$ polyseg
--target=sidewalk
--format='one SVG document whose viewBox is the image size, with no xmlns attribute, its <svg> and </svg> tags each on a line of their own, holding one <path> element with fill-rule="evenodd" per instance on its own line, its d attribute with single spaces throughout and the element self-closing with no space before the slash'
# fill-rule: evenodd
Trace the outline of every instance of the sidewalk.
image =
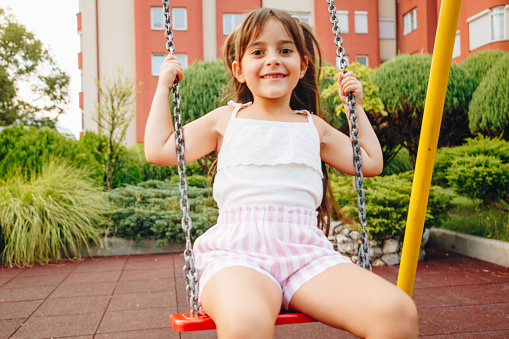
<svg viewBox="0 0 509 339">
<path fill-rule="evenodd" d="M 179 312 L 188 312 L 185 299 L 185 286 L 181 271 L 184 261 L 181 253 L 88 258 L 81 261 L 71 261 L 29 268 L 0 268 L 0 338 L 211 338 L 216 338 L 215 331 L 176 333 L 168 326 L 168 314 Z M 420 325 L 420 338 L 509 338 L 509 268 L 496 265 L 443 250 L 431 248 L 427 250 L 428 262 L 419 263 L 413 297 L 419 309 Z M 353 336 L 318 323 L 277 326 L 275 338 L 353 338 Z M 398 271 L 397 267 L 374 267 L 372 271 L 396 284 Z"/>
</svg>

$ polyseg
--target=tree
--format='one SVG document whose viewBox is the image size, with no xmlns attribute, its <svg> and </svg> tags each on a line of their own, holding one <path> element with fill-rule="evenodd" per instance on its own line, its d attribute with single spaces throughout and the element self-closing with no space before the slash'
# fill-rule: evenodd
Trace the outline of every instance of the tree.
<svg viewBox="0 0 509 339">
<path fill-rule="evenodd" d="M 470 103 L 468 114 L 469 118 L 469 126 L 472 133 L 480 133 L 491 138 L 500 136 L 509 141 L 509 82 L 506 77 L 509 73 L 509 53 L 505 53 L 505 55 L 499 59 L 487 73 L 473 94 L 472 100 Z"/>
<path fill-rule="evenodd" d="M 18 121 L 30 125 L 38 124 L 51 125 L 63 113 L 68 102 L 70 77 L 67 73 L 58 68 L 49 51 L 45 48 L 40 40 L 36 39 L 33 33 L 28 31 L 25 26 L 17 22 L 15 18 L 4 9 L 0 8 L 0 125 L 6 126 Z M 30 88 L 30 94 L 21 95 L 20 88 Z"/>
<path fill-rule="evenodd" d="M 387 123 L 395 132 L 400 134 L 405 147 L 409 150 L 412 167 L 414 166 L 418 145 L 431 64 L 431 55 L 399 55 L 381 65 L 375 72 L 373 81 L 380 89 L 380 96 L 388 113 Z M 460 65 L 452 64 L 450 72 L 442 118 L 439 143 L 440 146 L 454 146 L 462 143 L 464 139 L 470 136 L 467 113 L 469 104 L 477 81 Z"/>
<path fill-rule="evenodd" d="M 384 104 L 380 98 L 379 89 L 371 79 L 375 72 L 368 67 L 355 62 L 348 66 L 347 70 L 353 72 L 362 84 L 363 88 L 363 107 L 383 148 L 384 166 L 387 166 L 394 158 L 400 149 L 403 142 L 401 138 L 401 134 L 397 133 L 387 122 L 388 115 L 384 108 Z M 327 66 L 322 68 L 321 77 L 321 84 L 325 85 L 324 89 L 320 91 L 321 98 L 326 102 L 321 106 L 325 110 L 332 125 L 348 135 L 349 128 L 347 119 L 345 113 L 345 109 L 338 95 L 337 81 L 340 70 L 332 66 Z M 331 103 L 333 108 L 333 112 L 326 112 L 331 109 Z"/>
<path fill-rule="evenodd" d="M 135 80 L 124 74 L 122 69 L 118 67 L 118 73 L 115 77 L 111 78 L 104 77 L 101 81 L 97 81 L 97 85 L 100 96 L 100 101 L 96 106 L 97 113 L 94 120 L 98 123 L 99 133 L 107 137 L 106 147 L 103 151 L 105 158 L 105 180 L 108 190 L 112 189 L 113 176 L 116 170 L 117 164 L 124 148 L 123 143 L 130 123 L 136 114 L 136 102 L 137 92 Z"/>
</svg>

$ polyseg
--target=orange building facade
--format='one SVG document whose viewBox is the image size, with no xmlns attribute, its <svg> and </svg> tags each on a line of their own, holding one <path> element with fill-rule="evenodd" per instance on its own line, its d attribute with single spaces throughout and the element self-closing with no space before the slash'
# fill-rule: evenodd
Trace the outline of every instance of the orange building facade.
<svg viewBox="0 0 509 339">
<path fill-rule="evenodd" d="M 505 0 L 485 0 L 481 1 L 471 0 L 463 0 L 460 13 L 453 57 L 453 62 L 459 62 L 467 58 L 472 54 L 485 50 L 502 50 L 509 51 L 509 3 Z M 398 52 L 406 54 L 419 53 L 433 53 L 436 30 L 442 0 L 397 0 L 397 15 L 398 29 L 397 34 Z"/>
</svg>

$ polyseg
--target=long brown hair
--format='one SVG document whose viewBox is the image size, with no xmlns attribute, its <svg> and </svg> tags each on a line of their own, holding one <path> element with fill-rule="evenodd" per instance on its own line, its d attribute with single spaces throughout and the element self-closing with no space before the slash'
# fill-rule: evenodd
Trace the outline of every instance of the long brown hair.
<svg viewBox="0 0 509 339">
<path fill-rule="evenodd" d="M 265 23 L 270 19 L 275 19 L 279 21 L 293 40 L 302 61 L 308 59 L 308 66 L 304 77 L 300 79 L 293 91 L 290 102 L 291 110 L 307 110 L 314 114 L 320 114 L 320 104 L 318 86 L 318 82 L 322 58 L 321 50 L 317 39 L 311 27 L 305 23 L 299 22 L 287 12 L 282 10 L 269 8 L 261 8 L 248 13 L 237 29 L 232 32 L 225 41 L 223 48 L 223 59 L 225 66 L 231 77 L 227 93 L 235 102 L 244 103 L 253 101 L 253 96 L 245 82 L 241 83 L 233 76 L 232 65 L 234 61 L 241 62 L 250 41 L 259 35 Z M 321 205 L 318 209 L 318 224 L 327 236 L 330 226 L 331 210 L 327 195 L 328 190 L 330 194 L 328 170 L 322 161 L 323 183 L 323 196 Z"/>
</svg>

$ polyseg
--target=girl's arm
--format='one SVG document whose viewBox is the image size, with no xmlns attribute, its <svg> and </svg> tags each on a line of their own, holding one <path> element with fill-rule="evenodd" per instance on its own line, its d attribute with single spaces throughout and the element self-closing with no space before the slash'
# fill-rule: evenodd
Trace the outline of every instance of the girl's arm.
<svg viewBox="0 0 509 339">
<path fill-rule="evenodd" d="M 361 147 L 362 167 L 363 175 L 367 177 L 379 175 L 383 169 L 383 158 L 381 146 L 375 133 L 362 107 L 363 96 L 362 85 L 351 71 L 345 74 L 340 73 L 338 81 L 339 93 L 341 99 L 344 105 L 348 118 L 349 116 L 349 107 L 347 103 L 347 93 L 352 92 L 356 99 L 354 106 L 357 112 L 357 123 L 359 131 L 358 136 Z M 322 130 L 322 141 L 321 154 L 322 160 L 342 172 L 349 175 L 355 175 L 355 171 L 353 163 L 353 152 L 351 139 L 320 119 L 315 119 Z M 350 125 L 350 119 L 348 121 Z"/>
<path fill-rule="evenodd" d="M 171 116 L 172 114 L 169 103 L 169 97 L 173 82 L 176 77 L 181 81 L 183 74 L 183 69 L 176 57 L 172 55 L 168 55 L 161 66 L 160 74 L 146 126 L 144 144 L 146 161 L 157 165 L 170 166 L 178 164 L 175 139 L 176 135 Z M 190 162 L 198 159 L 216 149 L 217 141 L 217 132 L 215 114 L 210 113 L 183 127 L 184 134 L 186 162 Z"/>
</svg>

